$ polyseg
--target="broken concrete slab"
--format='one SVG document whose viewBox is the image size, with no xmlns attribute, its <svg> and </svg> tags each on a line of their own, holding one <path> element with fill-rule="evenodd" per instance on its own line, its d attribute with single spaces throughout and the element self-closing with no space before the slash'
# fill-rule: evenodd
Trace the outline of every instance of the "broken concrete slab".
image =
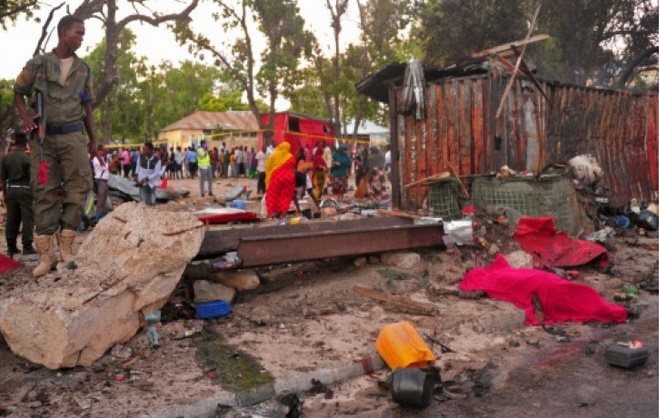
<svg viewBox="0 0 659 418">
<path fill-rule="evenodd" d="M 204 280 L 198 280 L 193 283 L 194 295 L 194 299 L 195 303 L 202 303 L 216 301 L 222 301 L 231 302 L 235 295 L 236 291 L 234 288 L 226 286 L 222 284 L 214 283 Z"/>
<path fill-rule="evenodd" d="M 176 286 L 186 265 L 198 253 L 204 234 L 203 225 L 190 214 L 163 211 L 135 203 L 125 203 L 101 220 L 81 245 L 75 259 L 76 269 L 56 272 L 9 292 L 0 299 L 0 331 L 13 352 L 22 357 L 52 369 L 79 366 L 89 366 L 114 344 L 125 342 L 135 334 L 143 321 L 144 314 L 162 308 Z"/>
<path fill-rule="evenodd" d="M 410 252 L 390 252 L 388 253 L 383 253 L 381 256 L 381 260 L 382 264 L 386 265 L 393 266 L 405 269 L 410 270 L 414 269 L 419 263 L 421 261 L 421 257 L 418 253 Z"/>
</svg>

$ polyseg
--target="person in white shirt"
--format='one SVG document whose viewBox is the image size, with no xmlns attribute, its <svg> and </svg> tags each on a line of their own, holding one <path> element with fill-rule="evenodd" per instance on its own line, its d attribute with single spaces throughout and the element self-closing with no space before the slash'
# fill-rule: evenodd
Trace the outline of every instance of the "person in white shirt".
<svg viewBox="0 0 659 418">
<path fill-rule="evenodd" d="M 266 190 L 265 181 L 265 162 L 267 158 L 266 147 L 262 146 L 261 150 L 256 154 L 255 158 L 257 162 L 257 168 L 256 166 L 257 174 L 257 194 L 260 196 L 264 195 Z"/>
<path fill-rule="evenodd" d="M 95 156 L 92 161 L 94 173 L 94 178 L 96 189 L 96 216 L 99 217 L 106 213 L 108 194 L 108 190 L 109 168 L 105 149 L 103 145 L 99 145 Z"/>
<path fill-rule="evenodd" d="M 234 153 L 235 159 L 235 164 L 234 177 L 240 177 L 241 174 L 244 174 L 246 178 L 247 176 L 245 171 L 244 173 L 244 167 L 245 155 L 242 146 L 238 146 L 235 151 Z"/>
<path fill-rule="evenodd" d="M 157 155 L 154 152 L 154 147 L 152 143 L 147 141 L 144 144 L 142 148 L 142 153 L 139 158 L 137 166 L 137 181 L 136 185 L 140 188 L 140 195 L 142 202 L 153 207 L 156 201 L 156 187 L 161 184 L 161 162 Z"/>
</svg>

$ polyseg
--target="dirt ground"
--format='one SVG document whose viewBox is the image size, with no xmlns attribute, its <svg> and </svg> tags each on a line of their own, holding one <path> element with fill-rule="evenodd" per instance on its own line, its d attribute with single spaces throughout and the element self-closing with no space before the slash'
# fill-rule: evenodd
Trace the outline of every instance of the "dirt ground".
<svg viewBox="0 0 659 418">
<path fill-rule="evenodd" d="M 561 324 L 562 335 L 551 335 L 540 328 L 524 326 L 524 313 L 509 303 L 486 298 L 476 300 L 459 298 L 453 293 L 465 272 L 478 265 L 487 265 L 494 258 L 496 248 L 506 255 L 520 249 L 510 236 L 515 226 L 484 222 L 488 238 L 495 248 L 465 247 L 461 250 L 438 248 L 416 250 L 422 260 L 410 270 L 384 264 L 378 255 L 362 258 L 342 258 L 272 266 L 255 270 L 262 284 L 255 290 L 239 292 L 232 304 L 232 313 L 222 318 L 198 320 L 185 300 L 192 281 L 184 277 L 163 311 L 161 348 L 152 348 L 143 330 L 125 344 L 113 348 L 92 367 L 51 371 L 15 356 L 0 337 L 0 416 L 23 417 L 119 417 L 170 416 L 168 411 L 225 393 L 243 394 L 260 385 L 312 377 L 316 371 L 354 365 L 375 352 L 375 341 L 383 325 L 408 320 L 425 337 L 441 342 L 444 347 L 425 339 L 438 361 L 445 390 L 436 391 L 431 406 L 423 410 L 410 410 L 394 403 L 386 384 L 386 369 L 332 385 L 316 384 L 312 390 L 299 393 L 298 413 L 283 404 L 282 393 L 265 403 L 249 407 L 219 409 L 215 416 L 320 417 L 353 417 L 622 416 L 657 416 L 657 295 L 643 290 L 633 301 L 625 302 L 639 314 L 627 324 Z M 615 269 L 607 275 L 589 266 L 580 267 L 577 281 L 592 286 L 609 302 L 626 284 L 658 284 L 658 239 L 637 239 L 631 231 L 606 243 Z M 256 189 L 255 180 L 218 179 L 214 196 L 201 198 L 195 180 L 170 180 L 170 187 L 190 190 L 188 198 L 159 206 L 163 209 L 189 211 L 218 206 L 225 192 L 240 184 Z M 652 354 L 645 366 L 629 371 L 606 367 L 602 349 L 608 344 L 641 337 Z M 436 315 L 419 315 L 353 293 L 356 284 L 435 305 Z M 27 267 L 0 275 L 0 291 L 31 279 L 32 261 L 25 257 Z M 247 209 L 258 211 L 259 201 L 249 199 Z M 617 390 L 615 402 L 603 387 Z M 184 338 L 188 330 L 202 331 Z M 619 411 L 612 415 L 602 411 Z"/>
</svg>

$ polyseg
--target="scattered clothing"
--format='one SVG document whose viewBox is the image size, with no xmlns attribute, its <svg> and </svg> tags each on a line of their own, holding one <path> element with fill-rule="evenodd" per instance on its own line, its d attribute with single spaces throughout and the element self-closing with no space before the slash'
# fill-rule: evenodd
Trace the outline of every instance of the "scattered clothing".
<svg viewBox="0 0 659 418">
<path fill-rule="evenodd" d="M 532 255 L 537 262 L 546 267 L 570 267 L 582 265 L 594 260 L 598 260 L 600 267 L 609 267 L 609 261 L 606 249 L 600 245 L 589 241 L 571 239 L 565 232 L 558 232 L 554 226 L 554 219 L 550 217 L 521 217 L 518 222 L 518 226 L 513 236 L 523 250 Z"/>
</svg>

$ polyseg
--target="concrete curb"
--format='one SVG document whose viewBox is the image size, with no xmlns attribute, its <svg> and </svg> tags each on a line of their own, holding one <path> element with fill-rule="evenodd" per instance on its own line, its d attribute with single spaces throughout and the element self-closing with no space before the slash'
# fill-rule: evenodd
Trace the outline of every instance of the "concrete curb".
<svg viewBox="0 0 659 418">
<path fill-rule="evenodd" d="M 309 372 L 294 373 L 281 378 L 277 378 L 274 383 L 235 394 L 224 390 L 220 388 L 218 395 L 198 401 L 192 404 L 172 406 L 165 409 L 141 416 L 141 418 L 214 418 L 216 410 L 218 404 L 234 406 L 251 406 L 265 401 L 279 394 L 307 391 L 312 388 L 311 380 L 314 379 L 326 385 L 332 385 L 376 371 L 385 367 L 385 363 L 376 352 L 366 357 L 360 362 L 333 368 L 324 368 Z"/>
</svg>

